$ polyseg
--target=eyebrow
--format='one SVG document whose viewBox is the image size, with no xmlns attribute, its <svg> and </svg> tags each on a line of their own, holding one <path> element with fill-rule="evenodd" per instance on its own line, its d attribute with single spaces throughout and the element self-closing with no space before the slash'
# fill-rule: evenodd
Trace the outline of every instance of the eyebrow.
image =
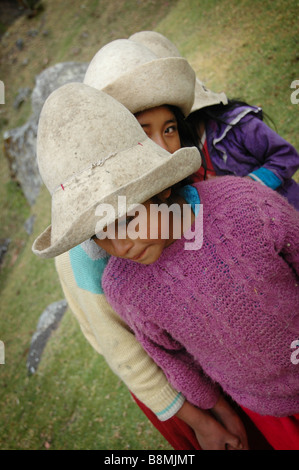
<svg viewBox="0 0 299 470">
<path fill-rule="evenodd" d="M 164 125 L 171 124 L 177 124 L 177 120 L 175 119 L 170 119 L 166 121 L 165 120 Z M 151 123 L 146 123 L 144 124 L 140 124 L 142 128 L 145 127 L 150 127 L 151 125 Z"/>
</svg>

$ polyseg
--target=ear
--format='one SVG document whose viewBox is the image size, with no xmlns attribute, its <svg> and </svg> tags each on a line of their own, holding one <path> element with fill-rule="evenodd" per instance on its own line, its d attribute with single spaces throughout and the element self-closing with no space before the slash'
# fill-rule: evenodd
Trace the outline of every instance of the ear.
<svg viewBox="0 0 299 470">
<path fill-rule="evenodd" d="M 156 197 L 162 202 L 166 202 L 169 197 L 170 197 L 171 193 L 171 188 L 168 188 L 156 195 Z"/>
</svg>

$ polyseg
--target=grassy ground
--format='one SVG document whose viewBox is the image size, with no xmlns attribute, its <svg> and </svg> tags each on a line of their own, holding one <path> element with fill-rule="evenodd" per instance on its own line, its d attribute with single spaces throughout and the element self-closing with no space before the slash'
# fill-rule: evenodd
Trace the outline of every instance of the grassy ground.
<svg viewBox="0 0 299 470">
<path fill-rule="evenodd" d="M 34 76 L 47 67 L 61 61 L 88 61 L 103 44 L 115 38 L 126 37 L 138 30 L 155 29 L 169 37 L 190 61 L 201 79 L 215 91 L 225 90 L 229 96 L 242 98 L 259 105 L 274 119 L 278 132 L 299 149 L 298 106 L 291 104 L 291 82 L 299 77 L 299 57 L 297 47 L 297 1 L 219 0 L 138 1 L 134 0 L 103 1 L 99 0 L 63 2 L 56 0 L 44 0 L 45 10 L 30 20 L 23 15 L 11 25 L 2 38 L 0 79 L 5 83 L 6 105 L 0 105 L 0 132 L 24 124 L 30 113 L 30 102 L 15 110 L 12 105 L 19 87 L 34 87 Z M 6 364 L 0 366 L 0 449 L 168 449 L 169 447 L 143 416 L 131 399 L 126 389 L 84 339 L 71 313 L 67 311 L 60 325 L 49 341 L 37 373 L 29 378 L 26 369 L 26 360 L 31 339 L 40 314 L 48 304 L 63 297 L 52 261 L 41 261 L 31 254 L 31 242 L 49 223 L 50 199 L 44 188 L 35 206 L 30 208 L 24 199 L 18 185 L 10 180 L 7 163 L 0 149 L 0 191 L 1 213 L 0 238 L 12 238 L 9 251 L 0 273 L 1 291 L 0 338 L 5 344 Z M 33 235 L 28 236 L 23 227 L 24 220 L 33 213 L 37 216 Z M 16 47 L 16 42 L 21 36 L 24 40 L 24 48 L 20 52 Z M 36 35 L 28 34 L 32 30 L 38 31 Z"/>
</svg>

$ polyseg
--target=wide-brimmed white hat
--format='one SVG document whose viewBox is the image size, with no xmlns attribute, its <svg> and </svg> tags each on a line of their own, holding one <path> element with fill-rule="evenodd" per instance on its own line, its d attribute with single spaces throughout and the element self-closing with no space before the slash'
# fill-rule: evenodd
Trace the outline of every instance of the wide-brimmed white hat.
<svg viewBox="0 0 299 470">
<path fill-rule="evenodd" d="M 170 40 L 160 33 L 152 31 L 140 31 L 130 36 L 128 40 L 134 41 L 145 46 L 153 52 L 159 57 L 181 57 L 181 55 L 176 47 Z M 200 79 L 196 77 L 195 90 L 194 102 L 192 106 L 191 113 L 202 108 L 213 105 L 222 103 L 223 104 L 227 104 L 228 100 L 226 94 L 223 92 L 217 93 L 210 90 L 205 85 Z"/>
<path fill-rule="evenodd" d="M 164 105 L 171 105 L 179 107 L 185 116 L 189 114 L 194 102 L 195 73 L 186 59 L 176 56 L 161 57 L 144 45 L 127 39 L 118 39 L 107 44 L 97 52 L 91 61 L 85 74 L 84 83 L 105 92 L 120 102 L 134 114 L 147 109 Z"/>
<path fill-rule="evenodd" d="M 59 88 L 50 95 L 43 106 L 39 121 L 37 139 L 37 157 L 39 169 L 42 179 L 52 196 L 52 211 L 51 224 L 35 241 L 32 248 L 35 254 L 44 258 L 54 257 L 85 241 L 117 218 L 125 215 L 127 209 L 118 205 L 118 196 L 126 196 L 127 206 L 140 204 L 191 174 L 199 168 L 201 163 L 200 154 L 196 148 L 185 148 L 170 154 L 147 137 L 135 117 L 120 103 L 107 94 L 82 83 L 70 83 Z M 96 213 L 99 204 L 109 204 L 116 210 L 100 220 Z"/>
</svg>

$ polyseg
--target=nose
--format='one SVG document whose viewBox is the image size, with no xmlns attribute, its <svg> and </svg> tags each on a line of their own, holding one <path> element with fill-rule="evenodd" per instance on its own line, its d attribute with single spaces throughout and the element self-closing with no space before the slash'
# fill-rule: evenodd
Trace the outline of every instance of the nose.
<svg viewBox="0 0 299 470">
<path fill-rule="evenodd" d="M 120 257 L 125 257 L 130 250 L 133 246 L 134 242 L 131 240 L 127 238 L 125 239 L 120 239 L 116 238 L 116 239 L 111 240 L 115 254 L 115 256 Z"/>
</svg>

